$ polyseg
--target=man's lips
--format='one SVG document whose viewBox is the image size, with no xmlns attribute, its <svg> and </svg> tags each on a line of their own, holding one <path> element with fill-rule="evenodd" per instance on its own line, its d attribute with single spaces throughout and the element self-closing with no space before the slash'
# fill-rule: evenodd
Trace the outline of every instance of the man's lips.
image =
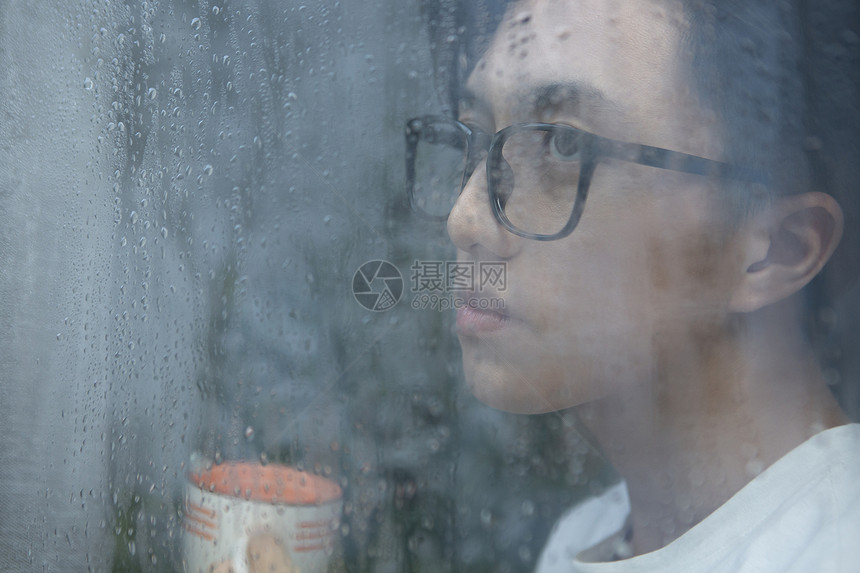
<svg viewBox="0 0 860 573">
<path fill-rule="evenodd" d="M 469 305 L 458 309 L 456 320 L 457 331 L 459 335 L 472 336 L 477 336 L 488 333 L 497 331 L 505 327 L 510 320 L 508 316 L 500 312 L 493 310 L 483 310 L 479 308 L 473 308 Z"/>
</svg>

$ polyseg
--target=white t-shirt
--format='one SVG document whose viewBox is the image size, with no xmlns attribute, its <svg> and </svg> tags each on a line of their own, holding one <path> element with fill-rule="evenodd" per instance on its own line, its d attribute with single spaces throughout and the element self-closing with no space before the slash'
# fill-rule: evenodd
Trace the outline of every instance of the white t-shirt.
<svg viewBox="0 0 860 573">
<path fill-rule="evenodd" d="M 636 557 L 612 562 L 584 562 L 580 553 L 615 534 L 622 528 L 630 509 L 625 486 L 620 484 L 572 509 L 557 524 L 538 562 L 537 573 L 648 573 L 654 572 L 751 573 L 860 573 L 860 424 L 850 424 L 820 432 L 787 454 L 754 479 L 714 512 L 683 535 L 662 549 Z"/>
</svg>

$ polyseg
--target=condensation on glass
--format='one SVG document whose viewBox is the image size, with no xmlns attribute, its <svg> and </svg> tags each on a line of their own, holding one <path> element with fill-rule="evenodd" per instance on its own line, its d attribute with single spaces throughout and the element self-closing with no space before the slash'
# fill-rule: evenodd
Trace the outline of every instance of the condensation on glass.
<svg viewBox="0 0 860 573">
<path fill-rule="evenodd" d="M 577 423 L 570 413 L 525 417 L 497 412 L 475 402 L 464 385 L 452 317 L 433 308 L 432 285 L 415 279 L 456 256 L 441 225 L 411 214 L 405 191 L 404 128 L 409 118 L 431 114 L 453 118 L 466 53 L 479 53 L 505 6 L 393 0 L 303 2 L 82 0 L 74 2 L 3 2 L 0 9 L 0 570 L 21 571 L 181 571 L 185 483 L 194 463 L 217 465 L 239 460 L 286 465 L 332 480 L 343 490 L 343 514 L 335 536 L 348 571 L 531 571 L 553 524 L 565 507 L 619 479 L 572 429 Z M 403 282 L 399 306 L 381 313 L 368 310 L 355 294 L 357 273 L 366 262 L 383 260 L 399 270 Z M 382 289 L 383 280 L 367 276 L 369 289 Z"/>
</svg>

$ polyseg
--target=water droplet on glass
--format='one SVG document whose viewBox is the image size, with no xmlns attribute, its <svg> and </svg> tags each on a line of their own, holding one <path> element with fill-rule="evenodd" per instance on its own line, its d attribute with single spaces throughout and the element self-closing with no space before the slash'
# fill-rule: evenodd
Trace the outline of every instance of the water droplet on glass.
<svg viewBox="0 0 860 573">
<path fill-rule="evenodd" d="M 87 76 L 84 80 L 84 88 L 87 90 L 92 90 L 94 86 L 94 83 L 92 79 L 88 77 Z"/>
<path fill-rule="evenodd" d="M 129 554 L 133 557 L 136 553 L 136 545 L 134 541 L 135 540 L 132 540 L 128 542 L 128 546 Z"/>
<path fill-rule="evenodd" d="M 169 233 L 167 228 L 166 227 L 162 227 L 161 230 L 161 234 L 164 239 L 166 239 L 167 238 Z"/>
<path fill-rule="evenodd" d="M 213 6 L 212 9 L 212 13 L 213 15 L 217 15 L 219 14 L 221 9 L 217 6 Z"/>
<path fill-rule="evenodd" d="M 518 553 L 521 560 L 526 563 L 530 562 L 532 558 L 532 554 L 530 548 L 524 545 L 519 547 Z"/>
<path fill-rule="evenodd" d="M 253 438 L 254 434 L 254 429 L 252 426 L 248 426 L 245 430 L 245 437 L 247 440 L 251 440 Z"/>
<path fill-rule="evenodd" d="M 528 516 L 533 516 L 535 509 L 535 504 L 528 500 L 527 500 L 522 503 L 521 508 L 523 515 Z"/>
<path fill-rule="evenodd" d="M 132 224 L 136 224 L 137 220 L 138 220 L 138 216 L 136 212 L 137 211 L 132 211 L 130 215 L 130 219 Z"/>
<path fill-rule="evenodd" d="M 207 176 L 211 176 L 213 172 L 214 168 L 211 164 L 206 164 L 208 165 L 205 165 L 203 170 L 204 172 Z"/>
<path fill-rule="evenodd" d="M 166 41 L 166 35 L 165 33 L 161 33 L 159 37 L 160 44 L 161 43 L 165 43 Z"/>
<path fill-rule="evenodd" d="M 154 88 L 149 88 L 147 94 L 150 100 L 152 100 L 156 99 L 157 95 L 157 90 Z"/>
<path fill-rule="evenodd" d="M 191 25 L 192 29 L 197 30 L 199 30 L 201 26 L 201 21 L 199 17 L 196 17 L 191 20 Z"/>
</svg>

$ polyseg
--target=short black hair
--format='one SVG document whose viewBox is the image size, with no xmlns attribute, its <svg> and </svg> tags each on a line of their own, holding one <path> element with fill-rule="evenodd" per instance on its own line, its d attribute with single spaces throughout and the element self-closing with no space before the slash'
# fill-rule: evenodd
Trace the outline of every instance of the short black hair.
<svg viewBox="0 0 860 573">
<path fill-rule="evenodd" d="M 798 0 L 681 0 L 690 24 L 690 32 L 683 45 L 691 52 L 691 79 L 701 104 L 716 114 L 724 131 L 726 160 L 736 165 L 753 164 L 771 174 L 773 194 L 788 194 L 812 189 L 829 193 L 839 200 L 844 198 L 833 172 L 837 167 L 831 153 L 848 144 L 856 149 L 858 129 L 858 59 L 856 3 L 828 0 L 814 2 Z M 754 197 L 744 193 L 731 197 L 740 212 L 755 211 Z M 854 124 L 853 141 L 832 137 L 839 124 Z"/>
<path fill-rule="evenodd" d="M 747 165 L 768 173 L 770 181 L 766 194 L 754 194 L 744 185 L 726 185 L 725 196 L 731 211 L 742 216 L 757 211 L 769 196 L 803 190 L 809 178 L 809 170 L 803 147 L 805 111 L 805 89 L 800 71 L 803 51 L 799 35 L 800 24 L 797 11 L 788 8 L 790 2 L 775 2 L 771 0 L 681 0 L 690 27 L 682 42 L 681 51 L 688 54 L 689 78 L 700 106 L 714 114 L 722 131 L 723 160 L 735 165 Z"/>
</svg>

